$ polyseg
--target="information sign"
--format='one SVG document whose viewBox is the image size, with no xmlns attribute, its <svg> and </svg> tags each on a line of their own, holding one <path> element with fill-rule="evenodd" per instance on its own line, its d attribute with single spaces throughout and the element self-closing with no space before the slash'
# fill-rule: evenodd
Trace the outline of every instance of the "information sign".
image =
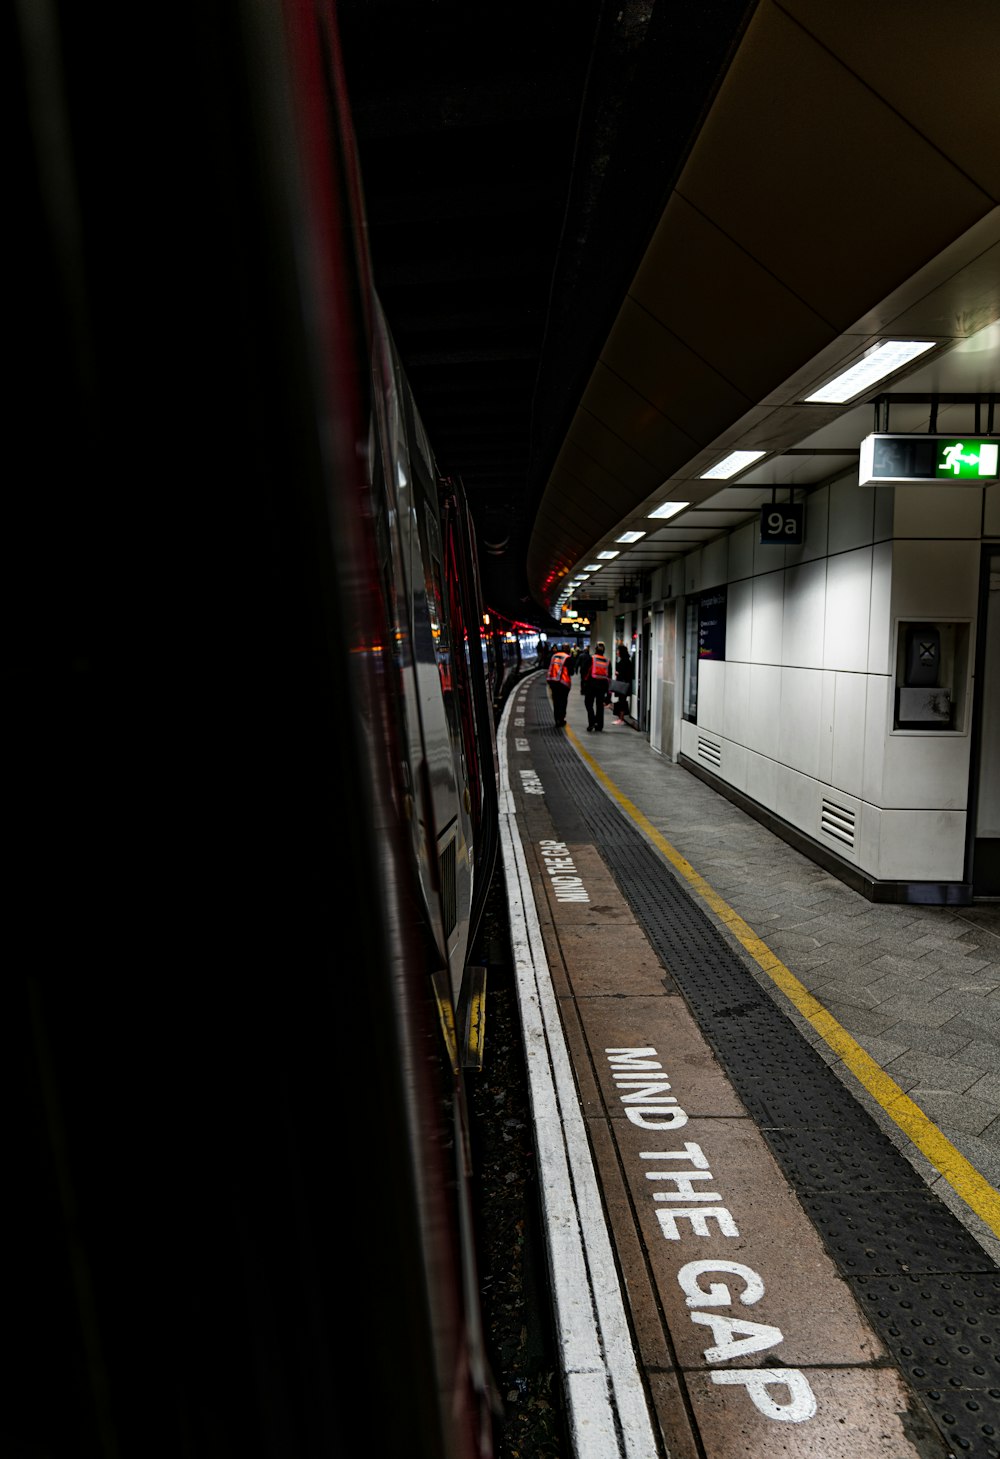
<svg viewBox="0 0 1000 1459">
<path fill-rule="evenodd" d="M 726 588 L 721 588 L 701 595 L 698 606 L 698 631 L 699 635 L 698 652 L 699 659 L 726 660 Z"/>
<path fill-rule="evenodd" d="M 875 433 L 861 441 L 859 456 L 859 485 L 886 482 L 904 482 L 982 486 L 996 481 L 1000 475 L 1000 439 L 977 436 L 910 434 L 895 435 Z"/>
<path fill-rule="evenodd" d="M 760 520 L 760 545 L 801 545 L 803 541 L 804 521 L 804 503 L 773 503 L 761 507 Z"/>
</svg>

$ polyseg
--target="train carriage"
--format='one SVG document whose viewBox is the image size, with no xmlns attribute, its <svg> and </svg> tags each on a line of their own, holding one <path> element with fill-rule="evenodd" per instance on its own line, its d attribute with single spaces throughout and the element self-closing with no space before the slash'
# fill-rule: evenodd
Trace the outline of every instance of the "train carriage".
<svg viewBox="0 0 1000 1459">
<path fill-rule="evenodd" d="M 28 950 L 5 985 L 2 1029 L 15 1268 L 7 1287 L 5 1452 L 72 1455 L 353 1452 L 359 1425 L 374 1426 L 373 1447 L 442 1459 L 490 1459 L 496 1406 L 479 1305 L 463 1063 L 476 977 L 469 972 L 496 854 L 494 705 L 477 645 L 482 615 L 471 525 L 458 483 L 442 483 L 369 277 L 362 202 L 332 7 L 303 0 L 186 9 L 129 24 L 140 65 L 123 67 L 115 17 L 52 0 L 39 24 L 21 6 L 15 60 L 19 284 L 29 307 L 16 323 L 15 442 L 32 475 L 14 510 L 12 587 L 27 611 L 15 646 L 14 945 Z"/>
</svg>

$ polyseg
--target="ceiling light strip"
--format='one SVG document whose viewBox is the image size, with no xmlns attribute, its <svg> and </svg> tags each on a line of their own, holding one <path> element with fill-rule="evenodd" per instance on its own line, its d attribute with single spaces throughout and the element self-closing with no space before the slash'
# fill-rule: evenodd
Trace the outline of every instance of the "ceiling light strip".
<svg viewBox="0 0 1000 1459">
<path fill-rule="evenodd" d="M 916 358 L 935 347 L 935 341 L 890 340 L 882 342 L 845 370 L 841 372 L 804 399 L 804 403 L 845 403 L 899 370 Z"/>
</svg>

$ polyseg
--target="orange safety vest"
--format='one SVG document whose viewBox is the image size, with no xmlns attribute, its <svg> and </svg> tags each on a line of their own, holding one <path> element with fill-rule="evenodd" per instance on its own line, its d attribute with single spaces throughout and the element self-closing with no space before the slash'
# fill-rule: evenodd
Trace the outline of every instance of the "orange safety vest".
<svg viewBox="0 0 1000 1459">
<path fill-rule="evenodd" d="M 572 680 L 567 666 L 569 655 L 565 653 L 555 653 L 550 661 L 547 676 L 549 682 L 560 682 L 569 685 Z"/>
<path fill-rule="evenodd" d="M 592 655 L 590 674 L 591 678 L 598 678 L 606 680 L 610 678 L 608 658 L 601 655 Z"/>
</svg>

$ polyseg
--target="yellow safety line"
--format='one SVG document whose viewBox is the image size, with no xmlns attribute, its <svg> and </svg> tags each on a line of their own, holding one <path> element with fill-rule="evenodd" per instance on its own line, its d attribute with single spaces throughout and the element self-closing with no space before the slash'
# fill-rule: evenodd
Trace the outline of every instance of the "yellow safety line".
<svg viewBox="0 0 1000 1459">
<path fill-rule="evenodd" d="M 741 918 L 617 787 L 584 749 L 575 735 L 571 735 L 577 749 L 612 797 L 653 842 L 686 881 L 700 895 L 766 973 L 891 1118 L 964 1201 L 1000 1238 L 1000 1194 L 949 1141 L 933 1122 L 822 1005 Z"/>
</svg>

